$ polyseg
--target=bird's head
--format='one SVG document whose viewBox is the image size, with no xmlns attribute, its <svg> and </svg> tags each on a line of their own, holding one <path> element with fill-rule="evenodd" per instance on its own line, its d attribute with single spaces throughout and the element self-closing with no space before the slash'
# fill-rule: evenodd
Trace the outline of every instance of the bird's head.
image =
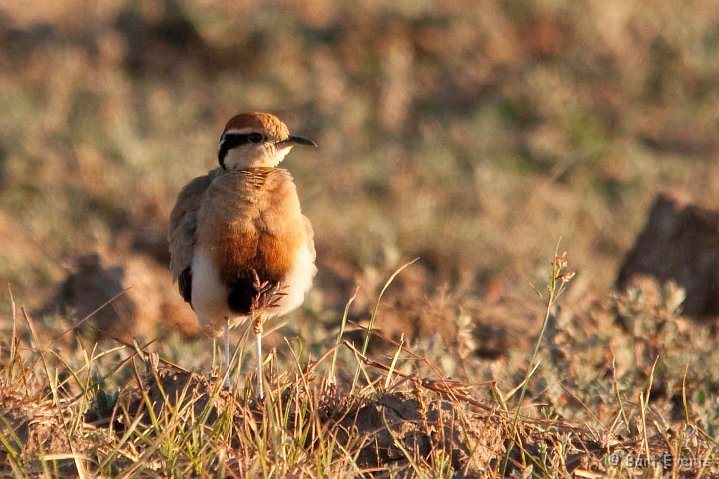
<svg viewBox="0 0 719 479">
<path fill-rule="evenodd" d="M 221 167 L 226 170 L 240 170 L 252 167 L 273 167 L 279 164 L 289 152 L 294 145 L 317 146 L 314 142 L 302 137 L 290 135 L 287 126 L 275 116 L 267 113 L 242 113 L 231 118 L 226 125 L 218 145 L 218 160 Z"/>
</svg>

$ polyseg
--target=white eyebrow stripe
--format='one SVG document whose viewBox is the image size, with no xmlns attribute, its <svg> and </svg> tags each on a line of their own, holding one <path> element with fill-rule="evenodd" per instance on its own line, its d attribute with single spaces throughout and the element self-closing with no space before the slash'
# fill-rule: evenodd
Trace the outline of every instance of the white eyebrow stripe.
<svg viewBox="0 0 719 479">
<path fill-rule="evenodd" d="M 223 137 L 228 134 L 245 134 L 249 133 L 258 132 L 258 129 L 254 127 L 243 127 L 245 128 L 227 130 L 223 133 Z"/>
</svg>

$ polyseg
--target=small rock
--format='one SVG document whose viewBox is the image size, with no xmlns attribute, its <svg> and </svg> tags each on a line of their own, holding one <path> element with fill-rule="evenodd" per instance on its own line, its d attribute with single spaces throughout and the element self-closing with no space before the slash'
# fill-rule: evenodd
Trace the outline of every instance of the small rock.
<svg viewBox="0 0 719 479">
<path fill-rule="evenodd" d="M 188 337 L 199 336 L 200 329 L 189 306 L 185 305 L 173 285 L 169 271 L 141 255 L 132 254 L 115 261 L 97 253 L 93 253 L 79 257 L 59 289 L 51 304 L 46 306 L 45 310 L 56 308 L 80 321 L 89 316 L 88 321 L 98 337 L 108 334 L 126 340 L 136 336 L 151 338 L 156 337 L 158 324 L 178 330 Z"/>
<path fill-rule="evenodd" d="M 684 314 L 695 317 L 719 316 L 719 211 L 710 210 L 691 203 L 672 194 L 660 193 L 656 199 L 651 209 L 646 226 L 637 239 L 633 248 L 626 257 L 618 275 L 617 284 L 618 288 L 623 289 L 630 285 L 635 277 L 640 275 L 654 277 L 660 284 L 673 280 L 686 291 L 686 297 L 683 308 Z"/>
</svg>

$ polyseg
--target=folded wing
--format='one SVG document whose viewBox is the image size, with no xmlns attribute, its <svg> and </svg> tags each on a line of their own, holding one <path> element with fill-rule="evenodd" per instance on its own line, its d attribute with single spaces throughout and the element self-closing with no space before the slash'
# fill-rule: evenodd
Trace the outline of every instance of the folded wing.
<svg viewBox="0 0 719 479">
<path fill-rule="evenodd" d="M 202 176 L 196 178 L 186 185 L 180 193 L 171 214 L 168 236 L 170 255 L 170 267 L 173 277 L 178 283 L 178 288 L 184 300 L 189 303 L 191 299 L 192 285 L 192 275 L 191 264 L 197 242 L 197 217 L 204 194 L 219 171 L 219 169 L 215 169 Z"/>
</svg>

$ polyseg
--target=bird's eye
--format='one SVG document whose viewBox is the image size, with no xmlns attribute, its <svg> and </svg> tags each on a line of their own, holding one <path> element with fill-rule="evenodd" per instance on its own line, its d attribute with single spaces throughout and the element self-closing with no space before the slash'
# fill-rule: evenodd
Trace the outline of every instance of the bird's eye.
<svg viewBox="0 0 719 479">
<path fill-rule="evenodd" d="M 250 143 L 258 144 L 264 141 L 264 137 L 262 134 L 256 133 L 252 133 L 247 136 Z"/>
</svg>

